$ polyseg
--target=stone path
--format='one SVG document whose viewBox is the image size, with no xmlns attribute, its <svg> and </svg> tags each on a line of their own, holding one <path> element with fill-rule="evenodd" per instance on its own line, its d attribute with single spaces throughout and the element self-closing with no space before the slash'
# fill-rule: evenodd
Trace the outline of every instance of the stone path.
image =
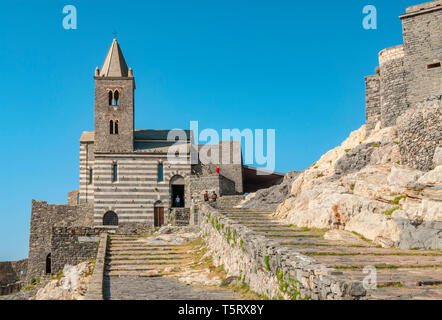
<svg viewBox="0 0 442 320">
<path fill-rule="evenodd" d="M 222 213 L 230 218 L 271 239 L 298 252 L 311 256 L 319 262 L 331 267 L 337 268 L 351 279 L 360 280 L 364 279 L 368 274 L 363 273 L 363 268 L 367 266 L 376 266 L 378 289 L 368 290 L 367 299 L 442 299 L 442 251 L 425 251 L 392 249 L 380 248 L 368 241 L 358 238 L 348 241 L 336 241 L 324 239 L 324 230 L 301 228 L 287 225 L 272 217 L 271 212 L 265 211 L 251 211 L 243 209 L 223 209 Z"/>
<path fill-rule="evenodd" d="M 238 295 L 228 290 L 198 286 L 189 285 L 172 278 L 174 270 L 193 263 L 190 244 L 172 245 L 151 245 L 147 238 L 135 236 L 111 235 L 110 240 L 110 246 L 107 252 L 105 278 L 105 299 L 122 300 L 203 300 L 236 299 Z"/>
</svg>

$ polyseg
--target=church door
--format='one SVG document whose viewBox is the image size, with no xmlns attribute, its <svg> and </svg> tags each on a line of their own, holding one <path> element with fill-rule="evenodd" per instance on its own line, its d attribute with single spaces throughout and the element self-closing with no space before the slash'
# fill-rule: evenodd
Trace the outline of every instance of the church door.
<svg viewBox="0 0 442 320">
<path fill-rule="evenodd" d="M 161 227 L 164 223 L 164 207 L 155 207 L 154 210 L 154 226 L 157 227 Z"/>
</svg>

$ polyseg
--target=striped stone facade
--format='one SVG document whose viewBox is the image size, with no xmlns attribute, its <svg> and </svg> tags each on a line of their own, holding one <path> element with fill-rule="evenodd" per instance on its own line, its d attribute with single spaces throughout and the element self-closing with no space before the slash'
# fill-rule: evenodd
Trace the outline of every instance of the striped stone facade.
<svg viewBox="0 0 442 320">
<path fill-rule="evenodd" d="M 155 204 L 164 208 L 166 216 L 172 206 L 171 200 L 171 188 L 170 181 L 175 176 L 188 177 L 192 171 L 189 163 L 168 163 L 166 154 L 96 154 L 94 164 L 94 226 L 101 226 L 104 214 L 109 211 L 115 212 L 118 216 L 119 225 L 126 224 L 143 224 L 153 226 L 154 222 L 154 208 Z M 158 182 L 158 164 L 163 163 L 164 177 L 163 181 Z M 113 167 L 116 163 L 118 170 L 118 180 L 113 183 Z"/>
</svg>

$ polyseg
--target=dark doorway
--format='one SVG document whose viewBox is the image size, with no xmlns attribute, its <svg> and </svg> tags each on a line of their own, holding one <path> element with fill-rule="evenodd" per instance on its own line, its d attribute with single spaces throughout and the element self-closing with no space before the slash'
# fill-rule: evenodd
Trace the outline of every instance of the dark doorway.
<svg viewBox="0 0 442 320">
<path fill-rule="evenodd" d="M 155 207 L 154 210 L 154 226 L 157 227 L 161 227 L 164 223 L 164 207 Z"/>
<path fill-rule="evenodd" d="M 46 269 L 45 273 L 47 274 L 51 274 L 51 253 L 49 253 L 46 258 Z"/>
<path fill-rule="evenodd" d="M 116 213 L 112 211 L 110 211 L 106 213 L 105 214 L 103 217 L 103 225 L 118 226 L 118 217 Z"/>
<path fill-rule="evenodd" d="M 172 202 L 172 207 L 184 207 L 185 205 L 184 200 L 184 185 L 173 185 L 171 186 Z M 177 200 L 177 196 L 178 196 L 180 200 L 178 204 Z"/>
</svg>

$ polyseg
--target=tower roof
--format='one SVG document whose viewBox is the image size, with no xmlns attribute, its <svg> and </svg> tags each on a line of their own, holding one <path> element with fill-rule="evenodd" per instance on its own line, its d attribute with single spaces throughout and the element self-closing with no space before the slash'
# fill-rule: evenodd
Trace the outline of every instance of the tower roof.
<svg viewBox="0 0 442 320">
<path fill-rule="evenodd" d="M 105 59 L 102 67 L 99 74 L 100 77 L 128 77 L 128 68 L 122 52 L 120 47 L 116 39 L 113 39 L 113 41 Z"/>
</svg>

